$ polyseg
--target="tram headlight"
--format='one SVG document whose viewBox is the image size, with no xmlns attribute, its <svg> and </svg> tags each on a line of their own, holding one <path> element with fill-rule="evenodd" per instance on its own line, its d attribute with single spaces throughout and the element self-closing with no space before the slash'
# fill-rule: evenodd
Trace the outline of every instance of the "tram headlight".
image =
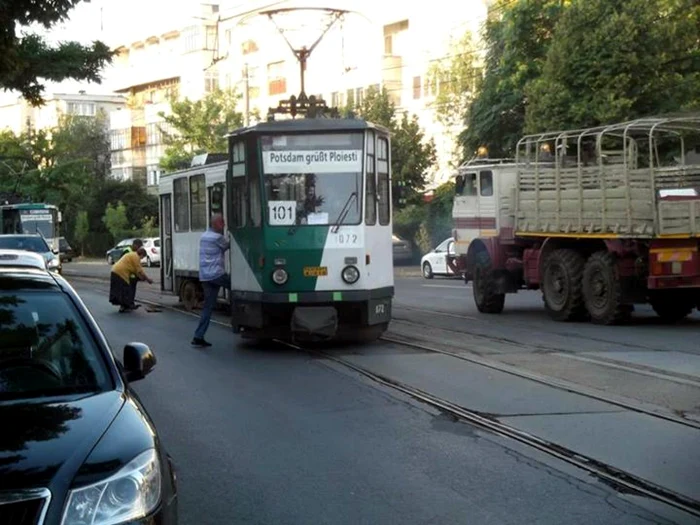
<svg viewBox="0 0 700 525">
<path fill-rule="evenodd" d="M 346 266 L 343 270 L 341 274 L 342 280 L 348 284 L 353 284 L 359 280 L 360 274 L 359 270 L 354 266 Z"/>
<path fill-rule="evenodd" d="M 274 283 L 278 285 L 282 285 L 286 283 L 288 279 L 288 274 L 286 270 L 282 268 L 276 268 L 272 273 L 272 279 Z"/>
</svg>

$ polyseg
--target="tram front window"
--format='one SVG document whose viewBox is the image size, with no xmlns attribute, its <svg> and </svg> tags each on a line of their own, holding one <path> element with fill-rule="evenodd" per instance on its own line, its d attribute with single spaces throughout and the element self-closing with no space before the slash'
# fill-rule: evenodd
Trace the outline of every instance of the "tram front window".
<svg viewBox="0 0 700 525">
<path fill-rule="evenodd" d="M 342 215 L 340 224 L 355 225 L 361 223 L 362 167 L 362 133 L 350 134 L 281 136 L 264 137 L 262 142 L 267 206 L 266 213 L 268 224 L 275 226 L 334 225 Z"/>
</svg>

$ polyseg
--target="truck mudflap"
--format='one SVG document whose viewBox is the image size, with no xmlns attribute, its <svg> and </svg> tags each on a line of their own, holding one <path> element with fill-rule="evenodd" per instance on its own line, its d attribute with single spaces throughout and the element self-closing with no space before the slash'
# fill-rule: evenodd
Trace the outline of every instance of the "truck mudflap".
<svg viewBox="0 0 700 525">
<path fill-rule="evenodd" d="M 335 307 L 331 306 L 301 306 L 294 309 L 290 321 L 290 328 L 293 335 L 294 339 L 308 341 L 322 341 L 331 339 L 336 335 L 338 324 L 338 313 Z"/>
</svg>

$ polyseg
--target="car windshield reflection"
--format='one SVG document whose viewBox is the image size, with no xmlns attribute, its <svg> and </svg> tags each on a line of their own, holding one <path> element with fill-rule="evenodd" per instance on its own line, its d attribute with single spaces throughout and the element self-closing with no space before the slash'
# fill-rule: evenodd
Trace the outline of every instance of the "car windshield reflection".
<svg viewBox="0 0 700 525">
<path fill-rule="evenodd" d="M 14 291 L 0 290 L 0 399 L 17 399 L 101 391 L 110 386 L 110 379 L 101 356 L 94 342 L 88 334 L 75 308 L 65 296 L 59 293 L 43 291 Z"/>
</svg>

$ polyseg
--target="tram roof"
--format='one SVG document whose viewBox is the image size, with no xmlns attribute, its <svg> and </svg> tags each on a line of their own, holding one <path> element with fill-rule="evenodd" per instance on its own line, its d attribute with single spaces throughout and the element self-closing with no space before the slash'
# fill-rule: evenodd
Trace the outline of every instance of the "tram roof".
<svg viewBox="0 0 700 525">
<path fill-rule="evenodd" d="M 251 133 L 272 133 L 342 131 L 353 131 L 371 129 L 377 130 L 386 133 L 390 133 L 385 127 L 357 118 L 305 118 L 301 119 L 289 119 L 277 121 L 266 121 L 251 126 L 240 128 L 228 134 L 227 137 L 233 137 L 245 135 Z"/>
</svg>

